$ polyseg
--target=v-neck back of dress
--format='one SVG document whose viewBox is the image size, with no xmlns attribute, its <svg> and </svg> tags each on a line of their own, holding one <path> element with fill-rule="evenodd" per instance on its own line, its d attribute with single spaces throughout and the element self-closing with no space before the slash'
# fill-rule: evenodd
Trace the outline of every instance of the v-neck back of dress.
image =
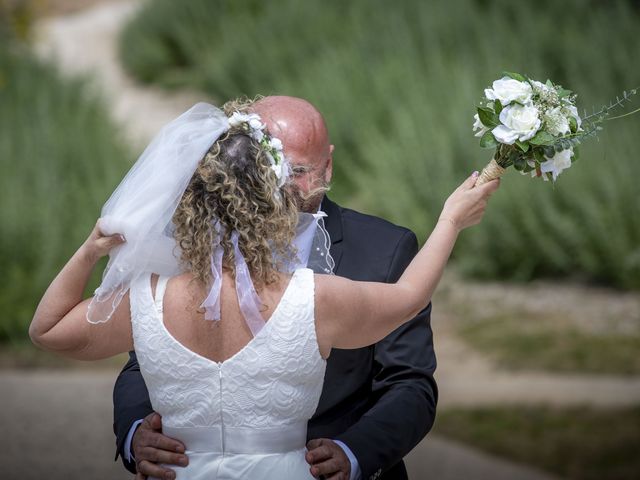
<svg viewBox="0 0 640 480">
<path fill-rule="evenodd" d="M 240 356 L 243 350 L 248 347 L 250 343 L 254 341 L 255 337 L 253 337 L 240 349 L 226 359 L 218 361 L 208 358 L 192 350 L 177 339 L 169 330 L 164 322 L 164 296 L 166 293 L 166 288 L 170 277 L 164 276 L 159 276 L 156 288 L 156 294 L 154 299 L 152 289 L 149 287 L 149 293 L 155 305 L 154 311 L 157 312 L 160 318 L 160 322 L 165 330 L 166 334 L 174 340 L 178 348 L 181 348 L 194 355 L 219 366 L 233 360 L 238 356 Z M 273 317 L 276 316 L 282 302 L 280 300 L 276 305 L 269 319 L 264 322 L 265 326 L 255 336 L 260 336 Z M 288 293 L 296 275 L 299 270 L 294 273 L 281 296 L 281 300 L 285 299 Z"/>
</svg>

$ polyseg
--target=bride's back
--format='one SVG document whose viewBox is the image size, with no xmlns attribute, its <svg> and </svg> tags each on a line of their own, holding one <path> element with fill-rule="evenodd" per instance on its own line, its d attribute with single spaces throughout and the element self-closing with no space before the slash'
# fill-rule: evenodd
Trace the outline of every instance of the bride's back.
<svg viewBox="0 0 640 480">
<path fill-rule="evenodd" d="M 170 278 L 167 283 L 163 298 L 163 322 L 169 333 L 187 348 L 200 355 L 215 362 L 222 362 L 232 357 L 248 344 L 253 336 L 240 309 L 234 279 L 229 271 L 223 271 L 220 296 L 221 321 L 205 321 L 205 311 L 200 307 L 208 292 L 201 282 L 195 280 L 190 272 Z M 291 275 L 279 274 L 278 280 L 272 284 L 264 286 L 258 293 L 263 304 L 260 312 L 264 320 L 268 321 L 281 299 L 290 281 Z M 151 280 L 153 296 L 156 297 L 157 276 L 153 275 Z"/>
<path fill-rule="evenodd" d="M 163 433 L 184 442 L 190 466 L 176 469 L 177 479 L 198 478 L 224 479 L 241 478 L 279 479 L 284 478 L 311 478 L 304 458 L 307 422 L 315 411 L 320 397 L 326 364 L 319 351 L 314 324 L 314 275 L 310 269 L 297 269 L 288 283 L 286 276 L 260 292 L 268 307 L 262 312 L 268 321 L 256 335 L 252 336 L 240 311 L 231 274 L 223 274 L 220 322 L 205 320 L 198 306 L 206 291 L 186 275 L 168 278 L 143 275 L 132 283 L 130 291 L 132 332 L 139 365 L 148 390 L 153 409 L 162 416 Z"/>
</svg>

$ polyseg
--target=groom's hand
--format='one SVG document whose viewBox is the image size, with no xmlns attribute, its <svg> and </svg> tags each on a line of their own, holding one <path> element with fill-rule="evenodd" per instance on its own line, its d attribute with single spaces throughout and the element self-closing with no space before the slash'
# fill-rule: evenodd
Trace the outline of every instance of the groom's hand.
<svg viewBox="0 0 640 480">
<path fill-rule="evenodd" d="M 176 479 L 175 471 L 161 467 L 157 463 L 184 466 L 188 465 L 188 457 L 184 454 L 185 446 L 177 440 L 167 437 L 161 433 L 162 429 L 161 416 L 155 412 L 146 417 L 137 429 L 132 438 L 132 450 L 139 476 L 151 476 L 168 480 Z"/>
<path fill-rule="evenodd" d="M 306 461 L 311 465 L 310 472 L 314 477 L 318 478 L 322 477 L 328 480 L 349 480 L 351 473 L 351 464 L 343 449 L 332 440 L 323 438 L 310 440 L 307 444 L 308 451 L 305 457 Z"/>
</svg>

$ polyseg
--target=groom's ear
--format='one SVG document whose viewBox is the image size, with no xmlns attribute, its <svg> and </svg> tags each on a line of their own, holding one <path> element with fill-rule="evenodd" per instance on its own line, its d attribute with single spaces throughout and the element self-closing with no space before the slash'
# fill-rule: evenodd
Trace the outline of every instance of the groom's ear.
<svg viewBox="0 0 640 480">
<path fill-rule="evenodd" d="M 327 160 L 327 165 L 325 170 L 324 179 L 327 184 L 330 183 L 332 176 L 332 156 L 334 149 L 334 145 L 330 145 L 329 154 L 329 156 Z"/>
</svg>

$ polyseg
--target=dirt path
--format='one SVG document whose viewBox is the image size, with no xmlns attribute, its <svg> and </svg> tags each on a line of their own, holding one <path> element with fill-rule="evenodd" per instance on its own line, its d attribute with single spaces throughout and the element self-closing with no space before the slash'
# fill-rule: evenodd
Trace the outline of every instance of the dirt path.
<svg viewBox="0 0 640 480">
<path fill-rule="evenodd" d="M 131 15 L 138 9 L 142 2 L 137 0 L 124 0 L 98 4 L 90 8 L 69 14 L 44 19 L 38 24 L 36 34 L 36 47 L 39 54 L 58 63 L 63 72 L 89 74 L 103 93 L 106 98 L 114 116 L 129 140 L 137 147 L 143 147 L 160 128 L 196 102 L 207 100 L 200 94 L 182 91 L 173 93 L 157 88 L 139 85 L 125 74 L 118 61 L 117 40 L 119 31 Z"/>
<path fill-rule="evenodd" d="M 0 462 L 3 479 L 40 480 L 45 478 L 49 480 L 116 480 L 133 478 L 119 463 L 114 462 L 115 442 L 111 429 L 112 421 L 111 391 L 118 372 L 54 371 L 0 371 L 0 424 L 3 430 L 0 442 Z M 441 480 L 471 479 L 476 480 L 553 480 L 550 476 L 530 468 L 502 460 L 454 442 L 430 435 L 406 458 L 411 479 L 431 478 Z"/>
</svg>

